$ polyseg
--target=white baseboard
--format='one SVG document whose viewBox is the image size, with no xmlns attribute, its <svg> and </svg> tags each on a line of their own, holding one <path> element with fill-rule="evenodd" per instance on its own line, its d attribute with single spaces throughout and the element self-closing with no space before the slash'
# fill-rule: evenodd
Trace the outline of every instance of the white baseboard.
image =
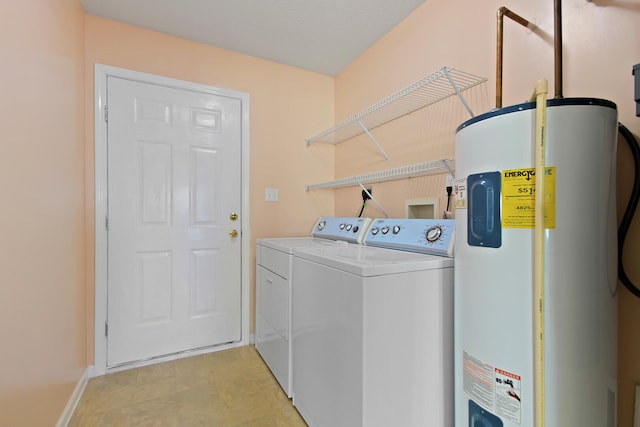
<svg viewBox="0 0 640 427">
<path fill-rule="evenodd" d="M 70 421 L 74 411 L 79 401 L 90 378 L 94 377 L 94 367 L 89 365 L 85 370 L 82 376 L 79 380 L 67 404 L 56 425 L 56 427 L 66 427 Z"/>
</svg>

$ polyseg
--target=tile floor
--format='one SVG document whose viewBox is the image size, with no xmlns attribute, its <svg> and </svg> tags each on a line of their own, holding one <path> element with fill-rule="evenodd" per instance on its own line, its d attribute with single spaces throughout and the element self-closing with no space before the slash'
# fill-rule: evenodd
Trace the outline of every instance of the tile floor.
<svg viewBox="0 0 640 427">
<path fill-rule="evenodd" d="M 195 426 L 288 427 L 307 426 L 284 393 L 253 346 L 247 346 L 153 365 L 110 374 L 94 378 L 89 381 L 70 422 L 68 427 L 135 426 L 155 426 L 188 427 Z"/>
</svg>

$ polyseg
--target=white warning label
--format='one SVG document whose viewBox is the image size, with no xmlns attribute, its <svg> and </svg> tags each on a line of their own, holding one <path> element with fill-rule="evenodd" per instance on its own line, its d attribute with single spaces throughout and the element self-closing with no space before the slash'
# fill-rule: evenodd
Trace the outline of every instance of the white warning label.
<svg viewBox="0 0 640 427">
<path fill-rule="evenodd" d="M 521 376 L 496 368 L 495 369 L 495 383 L 496 381 L 495 395 L 496 415 L 502 417 L 518 424 L 521 424 Z"/>
<path fill-rule="evenodd" d="M 466 178 L 464 179 L 457 179 L 454 183 L 454 205 L 456 209 L 466 209 L 466 202 L 467 198 L 466 191 Z"/>
<path fill-rule="evenodd" d="M 493 412 L 494 404 L 494 367 L 483 362 L 464 351 L 463 354 L 463 387 L 465 392 L 479 405 Z"/>
<path fill-rule="evenodd" d="M 508 420 L 514 423 L 521 424 L 521 376 L 493 366 L 475 357 L 466 351 L 463 351 L 463 388 L 472 400 L 490 412 L 504 420 Z"/>
</svg>

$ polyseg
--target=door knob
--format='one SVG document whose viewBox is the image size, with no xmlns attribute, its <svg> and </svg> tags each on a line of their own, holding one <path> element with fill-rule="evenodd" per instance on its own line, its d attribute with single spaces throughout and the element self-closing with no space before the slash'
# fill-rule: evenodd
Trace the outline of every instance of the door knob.
<svg viewBox="0 0 640 427">
<path fill-rule="evenodd" d="M 238 219 L 238 214 L 234 212 L 231 212 L 229 216 L 230 220 L 235 221 Z"/>
<path fill-rule="evenodd" d="M 234 229 L 232 229 L 229 233 L 230 237 L 235 238 L 238 236 L 238 231 Z"/>
</svg>

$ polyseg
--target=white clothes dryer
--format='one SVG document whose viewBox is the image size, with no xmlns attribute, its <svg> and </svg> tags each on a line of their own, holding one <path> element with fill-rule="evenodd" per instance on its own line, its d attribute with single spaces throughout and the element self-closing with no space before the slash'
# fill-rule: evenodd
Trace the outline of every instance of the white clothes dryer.
<svg viewBox="0 0 640 427">
<path fill-rule="evenodd" d="M 291 317 L 292 255 L 295 248 L 335 245 L 360 244 L 371 221 L 370 218 L 324 217 L 318 220 L 314 226 L 310 237 L 278 238 L 266 238 L 257 240 L 256 255 L 256 348 L 287 395 L 292 397 L 291 352 Z"/>
<path fill-rule="evenodd" d="M 453 426 L 453 258 L 454 220 L 378 219 L 373 222 L 365 238 L 365 245 L 311 247 L 294 249 L 293 268 L 295 283 L 293 290 L 293 403 L 311 427 Z"/>
</svg>

